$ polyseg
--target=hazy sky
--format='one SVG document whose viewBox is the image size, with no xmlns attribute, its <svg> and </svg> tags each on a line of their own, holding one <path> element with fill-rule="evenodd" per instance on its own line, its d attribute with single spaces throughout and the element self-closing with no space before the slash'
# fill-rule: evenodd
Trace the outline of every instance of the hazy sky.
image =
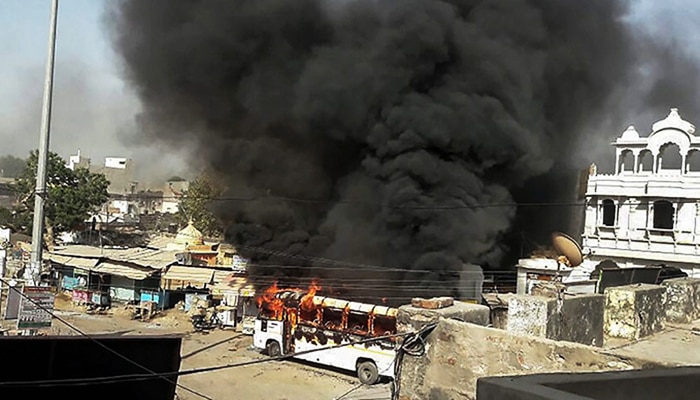
<svg viewBox="0 0 700 400">
<path fill-rule="evenodd" d="M 139 108 L 138 100 L 120 78 L 119 67 L 104 29 L 103 12 L 107 0 L 59 0 L 53 114 L 50 147 L 65 158 L 79 149 L 95 163 L 101 163 L 107 156 L 121 156 L 133 158 L 137 164 L 148 165 L 148 171 L 161 175 L 181 174 L 179 158 L 171 152 L 155 146 L 141 147 L 130 144 L 127 135 L 133 133 L 133 119 Z M 30 150 L 38 147 L 44 74 L 48 44 L 48 35 L 51 0 L 0 0 L 0 155 L 12 154 L 24 157 Z"/>
<path fill-rule="evenodd" d="M 107 0 L 60 0 L 55 78 L 54 109 L 51 143 L 51 149 L 66 157 L 79 148 L 96 163 L 106 156 L 126 156 L 165 174 L 172 173 L 178 164 L 176 155 L 164 160 L 162 149 L 151 146 L 144 148 L 128 144 L 127 135 L 133 132 L 132 126 L 133 118 L 139 107 L 138 101 L 121 80 L 117 63 L 104 30 L 103 11 Z M 0 155 L 9 154 L 24 156 L 38 144 L 42 89 L 47 46 L 50 6 L 51 0 L 0 0 Z M 671 35 L 689 49 L 696 49 L 700 43 L 698 28 L 692 24 L 700 19 L 700 2 L 689 0 L 639 0 L 633 2 L 633 13 L 629 18 L 636 24 L 658 34 Z M 687 116 L 700 124 L 700 116 Z"/>
</svg>

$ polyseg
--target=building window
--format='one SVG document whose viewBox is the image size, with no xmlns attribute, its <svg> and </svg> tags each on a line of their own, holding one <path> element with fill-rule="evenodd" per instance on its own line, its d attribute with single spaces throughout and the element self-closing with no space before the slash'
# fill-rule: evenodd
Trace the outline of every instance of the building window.
<svg viewBox="0 0 700 400">
<path fill-rule="evenodd" d="M 615 203 L 610 199 L 606 199 L 602 201 L 602 226 L 615 226 L 616 208 Z"/>
<path fill-rule="evenodd" d="M 650 150 L 643 150 L 640 154 L 639 158 L 639 162 L 638 171 L 641 172 L 653 172 L 653 156 Z"/>
<path fill-rule="evenodd" d="M 674 221 L 674 208 L 671 202 L 664 200 L 660 200 L 653 203 L 653 227 L 656 229 L 673 229 Z"/>
<path fill-rule="evenodd" d="M 678 145 L 674 143 L 669 143 L 661 147 L 661 151 L 659 163 L 659 173 L 661 170 L 670 171 L 668 170 L 680 171 L 682 167 L 681 164 L 681 160 L 680 149 Z"/>
<path fill-rule="evenodd" d="M 634 172 L 634 156 L 631 150 L 625 150 L 620 154 L 619 165 L 619 170 L 622 174 L 622 172 Z"/>
<path fill-rule="evenodd" d="M 686 172 L 700 172 L 700 151 L 696 150 L 691 150 L 688 154 L 686 161 Z"/>
</svg>

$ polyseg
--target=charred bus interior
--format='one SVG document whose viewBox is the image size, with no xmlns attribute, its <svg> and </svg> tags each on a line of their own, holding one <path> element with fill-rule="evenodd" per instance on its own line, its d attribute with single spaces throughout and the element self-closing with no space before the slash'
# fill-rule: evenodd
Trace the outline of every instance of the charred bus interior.
<svg viewBox="0 0 700 400">
<path fill-rule="evenodd" d="M 338 331 L 356 336 L 367 337 L 375 337 L 396 334 L 396 309 L 383 306 L 360 303 L 318 296 L 300 291 L 279 291 L 272 296 L 268 296 L 259 301 L 260 318 L 288 322 L 292 331 L 299 327 L 312 328 L 323 330 Z M 304 337 L 300 332 L 299 336 Z"/>
</svg>

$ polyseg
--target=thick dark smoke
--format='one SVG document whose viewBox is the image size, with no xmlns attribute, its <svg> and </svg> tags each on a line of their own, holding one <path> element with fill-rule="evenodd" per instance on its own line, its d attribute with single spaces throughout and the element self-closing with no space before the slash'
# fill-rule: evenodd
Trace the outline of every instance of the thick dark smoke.
<svg viewBox="0 0 700 400">
<path fill-rule="evenodd" d="M 124 61 L 125 75 L 138 92 L 145 109 L 140 117 L 143 133 L 178 147 L 197 138 L 192 153 L 224 177 L 228 196 L 262 198 L 258 201 L 219 203 L 218 214 L 228 222 L 227 238 L 242 245 L 369 264 L 435 271 L 420 280 L 448 280 L 467 261 L 497 268 L 507 249 L 504 240 L 516 220 L 535 223 L 529 230 L 549 233 L 550 226 L 541 219 L 557 211 L 495 206 L 522 200 L 551 201 L 564 190 L 550 178 L 561 175 L 583 126 L 602 119 L 613 92 L 630 84 L 639 63 L 638 42 L 621 20 L 627 10 L 623 1 L 497 0 L 293 0 L 181 1 L 125 0 L 117 3 L 111 15 L 114 44 Z"/>
</svg>

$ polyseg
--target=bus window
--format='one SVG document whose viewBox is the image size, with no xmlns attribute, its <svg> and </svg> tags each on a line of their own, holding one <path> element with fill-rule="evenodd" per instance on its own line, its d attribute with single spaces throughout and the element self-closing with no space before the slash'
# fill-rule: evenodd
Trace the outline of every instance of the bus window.
<svg viewBox="0 0 700 400">
<path fill-rule="evenodd" d="M 351 310 L 348 314 L 347 325 L 348 330 L 354 333 L 363 335 L 368 333 L 368 327 L 369 323 L 368 319 L 368 314 L 352 312 Z"/>
<path fill-rule="evenodd" d="M 375 315 L 373 321 L 373 334 L 376 336 L 381 336 L 393 334 L 396 332 L 396 319 L 381 315 Z"/>
<path fill-rule="evenodd" d="M 259 317 L 261 318 L 273 320 L 281 320 L 284 316 L 283 314 L 283 310 L 281 309 L 276 310 L 263 307 L 259 309 Z"/>
<path fill-rule="evenodd" d="M 328 329 L 342 329 L 343 311 L 338 309 L 328 308 L 324 308 L 322 318 L 324 328 L 325 327 Z"/>
<path fill-rule="evenodd" d="M 319 319 L 319 314 L 315 308 L 313 309 L 304 309 L 304 307 L 300 307 L 299 310 L 299 319 L 300 321 L 309 322 L 316 324 L 320 322 Z"/>
</svg>

